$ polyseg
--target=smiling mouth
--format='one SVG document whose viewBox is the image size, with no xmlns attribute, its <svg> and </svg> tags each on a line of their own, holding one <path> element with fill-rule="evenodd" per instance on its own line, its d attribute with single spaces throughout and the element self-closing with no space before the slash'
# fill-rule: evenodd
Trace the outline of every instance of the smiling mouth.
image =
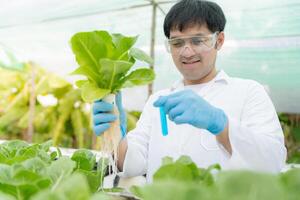
<svg viewBox="0 0 300 200">
<path fill-rule="evenodd" d="M 182 61 L 183 64 L 192 64 L 200 62 L 200 60 L 197 60 L 193 61 Z"/>
</svg>

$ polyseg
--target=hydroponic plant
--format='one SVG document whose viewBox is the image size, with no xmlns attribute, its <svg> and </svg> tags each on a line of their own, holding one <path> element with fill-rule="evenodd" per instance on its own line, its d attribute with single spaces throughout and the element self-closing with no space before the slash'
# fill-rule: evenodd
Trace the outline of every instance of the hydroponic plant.
<svg viewBox="0 0 300 200">
<path fill-rule="evenodd" d="M 71 74 L 84 76 L 84 79 L 76 82 L 76 84 L 81 90 L 83 99 L 88 102 L 92 102 L 96 100 L 103 99 L 114 104 L 115 96 L 122 88 L 148 84 L 154 80 L 155 76 L 153 70 L 148 68 L 142 68 L 131 70 L 137 60 L 145 62 L 151 65 L 153 64 L 151 58 L 141 50 L 133 47 L 138 37 L 128 37 L 121 34 L 111 34 L 106 31 L 94 31 L 92 32 L 84 32 L 76 33 L 71 39 L 71 46 L 79 67 Z M 105 133 L 101 135 L 102 138 L 101 149 L 109 154 L 114 153 L 114 158 L 117 159 L 117 147 L 121 139 L 121 135 L 119 127 L 119 120 L 116 120 Z M 113 112 L 118 117 L 118 111 L 115 105 Z"/>
</svg>

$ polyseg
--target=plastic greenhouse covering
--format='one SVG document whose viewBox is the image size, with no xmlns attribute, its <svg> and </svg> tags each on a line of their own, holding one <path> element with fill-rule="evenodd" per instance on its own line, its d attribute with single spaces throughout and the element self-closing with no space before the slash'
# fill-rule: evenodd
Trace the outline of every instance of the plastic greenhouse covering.
<svg viewBox="0 0 300 200">
<path fill-rule="evenodd" d="M 69 80 L 74 81 L 69 74 L 76 68 L 76 64 L 68 42 L 73 34 L 80 31 L 103 30 L 130 35 L 139 35 L 137 46 L 150 53 L 152 13 L 152 1 L 140 0 L 69 0 L 65 1 L 57 0 L 0 0 L 0 62 L 6 62 L 4 51 L 12 52 L 20 61 L 31 60 L 47 69 L 63 76 Z M 278 112 L 300 113 L 300 0 L 215 0 L 223 9 L 227 19 L 227 24 L 225 30 L 226 42 L 218 56 L 217 69 L 224 69 L 229 75 L 257 80 L 265 86 L 275 105 Z M 176 1 L 155 0 L 158 5 L 156 20 L 155 47 L 155 69 L 157 77 L 154 83 L 154 91 L 168 87 L 180 77 L 171 59 L 164 46 L 165 38 L 162 27 L 165 14 Z M 129 109 L 141 110 L 147 97 L 147 87 L 140 87 L 124 91 L 124 105 Z"/>
</svg>

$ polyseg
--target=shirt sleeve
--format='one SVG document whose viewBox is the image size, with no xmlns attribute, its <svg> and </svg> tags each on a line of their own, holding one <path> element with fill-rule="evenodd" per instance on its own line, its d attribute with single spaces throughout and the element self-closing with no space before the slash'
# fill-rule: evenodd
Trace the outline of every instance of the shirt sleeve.
<svg viewBox="0 0 300 200">
<path fill-rule="evenodd" d="M 284 135 L 276 112 L 272 102 L 262 85 L 255 83 L 248 87 L 248 91 L 247 98 L 243 107 L 241 118 L 237 119 L 230 117 L 230 113 L 226 113 L 229 119 L 229 138 L 232 149 L 232 154 L 230 157 L 223 147 L 223 153 L 227 154 L 229 159 L 224 168 L 233 169 L 242 168 L 274 173 L 280 171 L 284 167 L 287 153 L 284 143 Z"/>
<path fill-rule="evenodd" d="M 147 168 L 148 149 L 150 137 L 151 127 L 151 109 L 153 109 L 152 101 L 151 100 L 152 98 L 150 97 L 145 106 L 139 120 L 136 125 L 136 128 L 129 132 L 126 137 L 128 145 L 126 154 L 123 166 L 123 172 L 118 175 L 125 177 L 129 177 L 142 175 L 146 174 Z"/>
</svg>

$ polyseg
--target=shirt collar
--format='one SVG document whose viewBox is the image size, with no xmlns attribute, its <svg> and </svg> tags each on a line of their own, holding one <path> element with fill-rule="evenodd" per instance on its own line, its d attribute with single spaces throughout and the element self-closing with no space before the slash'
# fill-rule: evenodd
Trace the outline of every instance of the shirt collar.
<svg viewBox="0 0 300 200">
<path fill-rule="evenodd" d="M 218 82 L 228 84 L 230 83 L 230 77 L 224 72 L 226 71 L 220 70 L 217 74 L 215 78 L 213 80 L 214 82 Z M 178 88 L 183 88 L 184 86 L 183 80 L 182 79 L 177 81 L 172 85 L 171 90 L 180 89 Z"/>
<path fill-rule="evenodd" d="M 229 84 L 230 82 L 230 77 L 224 72 L 226 71 L 220 70 L 216 76 L 214 80 L 216 82 L 223 81 L 225 83 Z"/>
</svg>

